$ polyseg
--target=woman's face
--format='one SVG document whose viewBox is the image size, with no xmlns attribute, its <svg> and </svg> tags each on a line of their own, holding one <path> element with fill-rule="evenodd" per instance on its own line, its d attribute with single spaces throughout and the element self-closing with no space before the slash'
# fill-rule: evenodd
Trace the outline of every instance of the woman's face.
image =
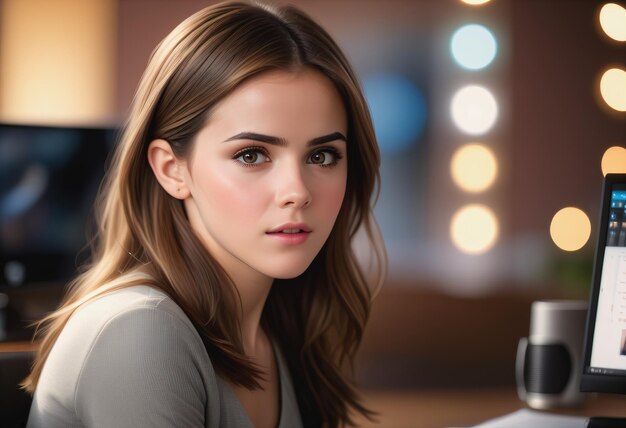
<svg viewBox="0 0 626 428">
<path fill-rule="evenodd" d="M 183 173 L 190 195 L 184 202 L 191 225 L 212 255 L 235 281 L 296 277 L 305 271 L 328 238 L 344 199 L 347 177 L 347 118 L 341 99 L 331 81 L 317 71 L 306 70 L 298 72 L 271 71 L 252 78 L 241 85 L 212 111 L 209 120 L 196 137 Z"/>
</svg>

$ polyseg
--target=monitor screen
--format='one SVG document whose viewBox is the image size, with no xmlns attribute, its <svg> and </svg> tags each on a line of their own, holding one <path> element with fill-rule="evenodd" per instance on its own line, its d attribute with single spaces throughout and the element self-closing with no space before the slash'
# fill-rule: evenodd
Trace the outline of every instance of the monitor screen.
<svg viewBox="0 0 626 428">
<path fill-rule="evenodd" d="M 92 209 L 96 194 L 103 177 L 107 158 L 112 148 L 115 135 L 114 129 L 94 128 L 80 128 L 0 124 L 0 287 L 17 287 L 36 283 L 63 284 L 73 276 L 77 266 L 89 255 L 88 251 L 80 252 L 86 247 L 88 222 L 92 219 Z"/>
<path fill-rule="evenodd" d="M 626 174 L 607 174 L 604 184 L 599 232 L 595 258 L 594 269 L 586 330 L 581 387 L 583 391 L 626 393 L 626 180 Z"/>
</svg>

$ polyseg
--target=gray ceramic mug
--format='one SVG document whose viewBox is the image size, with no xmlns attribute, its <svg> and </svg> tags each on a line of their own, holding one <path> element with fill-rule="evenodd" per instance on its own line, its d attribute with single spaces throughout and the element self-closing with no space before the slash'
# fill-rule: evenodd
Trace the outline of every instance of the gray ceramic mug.
<svg viewBox="0 0 626 428">
<path fill-rule="evenodd" d="M 516 364 L 516 379 L 518 395 L 530 407 L 538 409 L 546 409 L 554 407 L 573 407 L 581 404 L 586 396 L 580 391 L 581 365 L 585 324 L 588 304 L 583 301 L 563 300 L 535 301 L 531 307 L 531 316 L 529 336 L 519 340 Z"/>
</svg>

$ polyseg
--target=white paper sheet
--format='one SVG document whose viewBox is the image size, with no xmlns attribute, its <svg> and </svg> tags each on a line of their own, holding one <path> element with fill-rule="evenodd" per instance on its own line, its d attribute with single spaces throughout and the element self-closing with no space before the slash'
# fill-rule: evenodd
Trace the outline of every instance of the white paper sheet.
<svg viewBox="0 0 626 428">
<path fill-rule="evenodd" d="M 566 416 L 553 414 L 526 409 L 522 409 L 517 411 L 485 422 L 475 426 L 473 428 L 567 428 L 585 428 L 587 423 L 587 417 Z"/>
</svg>

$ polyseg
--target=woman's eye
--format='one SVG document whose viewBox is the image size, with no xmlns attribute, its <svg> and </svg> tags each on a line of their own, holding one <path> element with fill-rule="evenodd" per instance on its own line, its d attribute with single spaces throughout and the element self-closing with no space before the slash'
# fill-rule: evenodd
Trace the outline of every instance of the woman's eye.
<svg viewBox="0 0 626 428">
<path fill-rule="evenodd" d="M 235 155 L 235 160 L 243 164 L 248 165 L 256 165 L 264 163 L 268 161 L 268 157 L 258 149 L 250 149 L 239 153 L 239 154 Z"/>
<path fill-rule="evenodd" d="M 341 157 L 338 153 L 333 150 L 320 150 L 311 154 L 309 158 L 309 163 L 318 165 L 323 166 L 330 166 L 336 164 Z"/>
</svg>

